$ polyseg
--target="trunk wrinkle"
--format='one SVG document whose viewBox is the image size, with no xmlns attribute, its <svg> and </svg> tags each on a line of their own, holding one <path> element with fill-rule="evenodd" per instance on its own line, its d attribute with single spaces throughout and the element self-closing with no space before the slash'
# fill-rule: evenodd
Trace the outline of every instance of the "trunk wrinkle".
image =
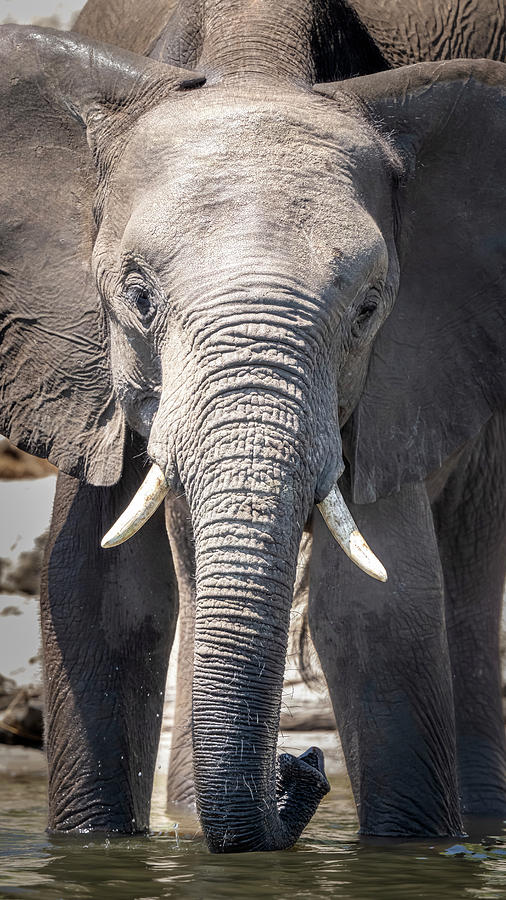
<svg viewBox="0 0 506 900">
<path fill-rule="evenodd" d="M 191 496 L 197 563 L 197 601 L 193 695 L 193 738 L 197 808 L 210 849 L 214 852 L 281 849 L 293 845 L 329 788 L 323 769 L 323 759 L 317 749 L 298 760 L 285 753 L 277 766 L 275 758 L 290 611 L 302 522 L 311 507 L 315 478 L 305 461 L 298 459 L 296 465 L 276 456 L 276 478 L 271 480 L 271 492 L 258 496 L 254 491 L 255 478 L 266 474 L 262 456 L 255 455 L 249 458 L 241 493 L 238 487 L 228 494 L 220 488 L 219 501 L 225 500 L 224 510 L 216 515 L 214 493 L 199 486 Z M 233 515 L 235 509 L 249 510 L 249 517 Z M 210 475 L 206 464 L 198 475 L 204 479 Z M 215 452 L 219 455 L 219 431 Z"/>
</svg>

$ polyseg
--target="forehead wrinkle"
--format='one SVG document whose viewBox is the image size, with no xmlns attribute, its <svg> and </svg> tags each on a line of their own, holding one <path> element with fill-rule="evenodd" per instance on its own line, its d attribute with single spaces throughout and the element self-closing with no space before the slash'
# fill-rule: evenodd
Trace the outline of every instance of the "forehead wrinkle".
<svg viewBox="0 0 506 900">
<path fill-rule="evenodd" d="M 380 166 L 386 150 L 366 119 L 335 109 L 335 104 L 305 94 L 298 96 L 296 106 L 281 107 L 274 102 L 230 100 L 224 104 L 207 103 L 204 91 L 189 97 L 189 103 L 168 101 L 141 116 L 133 130 L 119 166 L 119 177 L 128 189 L 132 183 L 138 185 L 136 197 L 163 181 L 175 204 L 204 197 L 206 188 L 222 196 L 229 192 L 230 201 L 234 200 L 233 192 L 247 183 L 243 179 L 249 174 L 252 183 L 247 187 L 256 189 L 264 176 L 266 184 L 272 174 L 277 185 L 285 174 L 295 190 L 302 178 L 309 186 L 311 178 L 328 189 L 333 189 L 327 171 L 331 172 L 353 191 L 355 180 L 360 181 L 360 171 Z"/>
<path fill-rule="evenodd" d="M 165 257 L 193 252 L 212 261 L 213 255 L 228 252 L 224 244 L 232 244 L 238 256 L 253 241 L 258 253 L 270 245 L 289 256 L 294 248 L 310 269 L 328 269 L 332 262 L 332 248 L 338 242 L 341 257 L 347 256 L 349 266 L 355 268 L 370 218 L 358 204 L 351 189 L 337 199 L 336 192 L 339 179 L 332 173 L 322 172 L 316 180 L 292 169 L 278 174 L 277 180 L 262 187 L 255 175 L 238 168 L 230 179 L 223 179 L 220 174 L 212 171 L 205 177 L 206 185 L 189 172 L 183 172 L 179 178 L 168 177 L 158 191 L 134 211 L 125 230 L 122 245 L 127 248 L 143 247 L 148 257 L 165 265 Z M 220 241 L 215 246 L 215 235 Z"/>
<path fill-rule="evenodd" d="M 362 171 L 368 175 L 372 166 L 382 172 L 385 152 L 380 139 L 364 119 L 335 109 L 331 101 L 308 102 L 305 93 L 296 105 L 285 109 L 268 102 L 238 102 L 206 106 L 202 98 L 179 103 L 168 102 L 139 118 L 123 155 L 122 175 L 132 184 L 131 166 L 135 162 L 138 173 L 133 215 L 124 234 L 125 244 L 149 245 L 153 259 L 162 259 L 164 254 L 188 250 L 188 234 L 197 252 L 208 250 L 209 237 L 221 229 L 224 237 L 239 226 L 260 232 L 267 222 L 283 232 L 278 239 L 281 247 L 303 232 L 304 256 L 330 264 L 329 248 L 338 243 L 353 270 L 359 261 L 356 242 L 364 242 L 363 218 L 355 207 L 362 189 Z M 356 220 L 362 221 L 362 229 L 356 227 Z"/>
<path fill-rule="evenodd" d="M 241 148 L 229 145 L 223 135 L 216 145 L 214 153 L 210 154 L 207 139 L 188 144 L 184 155 L 177 155 L 171 151 L 161 163 L 158 173 L 152 172 L 149 184 L 151 190 L 164 195 L 164 202 L 181 214 L 186 207 L 219 207 L 225 200 L 232 206 L 253 197 L 260 203 L 262 196 L 275 206 L 278 201 L 293 203 L 301 197 L 325 203 L 324 193 L 329 196 L 344 186 L 352 196 L 355 192 L 357 164 L 354 152 L 341 141 L 316 140 L 307 142 L 297 132 L 295 140 L 280 142 L 275 135 L 272 141 L 262 136 L 253 141 L 243 141 Z M 145 181 L 137 192 L 144 196 L 147 185 Z"/>
<path fill-rule="evenodd" d="M 218 91 L 206 90 L 191 92 L 178 98 L 170 98 L 141 115 L 133 127 L 130 138 L 142 156 L 148 144 L 153 157 L 161 149 L 162 153 L 170 146 L 177 152 L 187 153 L 190 146 L 200 144 L 201 155 L 215 155 L 223 145 L 231 142 L 239 155 L 242 146 L 247 139 L 268 140 L 270 134 L 276 144 L 291 143 L 290 132 L 300 141 L 306 144 L 308 140 L 335 142 L 337 138 L 341 146 L 348 145 L 350 149 L 359 142 L 362 147 L 367 143 L 378 143 L 377 134 L 363 115 L 358 115 L 356 110 L 341 109 L 335 101 L 329 101 L 317 95 L 301 91 L 289 92 L 288 96 L 269 99 L 235 96 L 223 88 Z"/>
<path fill-rule="evenodd" d="M 357 284 L 357 271 L 361 272 L 363 278 L 373 278 L 381 274 L 386 275 L 388 260 L 388 253 L 386 243 L 379 229 L 371 222 L 369 224 L 367 242 L 359 244 L 352 238 L 349 248 L 345 254 L 338 253 L 333 268 L 339 279 L 340 286 L 346 292 Z M 362 221 L 362 234 L 368 225 Z M 358 285 L 358 290 L 361 286 L 361 281 Z"/>
</svg>

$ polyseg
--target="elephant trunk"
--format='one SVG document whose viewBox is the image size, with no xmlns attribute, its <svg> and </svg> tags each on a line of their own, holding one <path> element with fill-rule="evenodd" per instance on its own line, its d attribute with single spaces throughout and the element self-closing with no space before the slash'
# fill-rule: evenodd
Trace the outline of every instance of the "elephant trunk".
<svg viewBox="0 0 506 900">
<path fill-rule="evenodd" d="M 193 757 L 197 806 L 208 844 L 214 852 L 288 848 L 295 842 L 329 788 L 320 751 L 313 747 L 298 759 L 286 754 L 275 760 L 285 660 L 297 557 L 303 527 L 318 497 L 325 500 L 342 469 L 342 462 L 334 376 L 317 319 L 306 333 L 318 347 L 316 363 L 300 338 L 300 318 L 304 311 L 304 298 L 298 298 L 300 310 L 293 329 L 296 304 L 292 295 L 287 309 L 258 305 L 252 299 L 239 314 L 235 306 L 209 305 L 209 323 L 199 317 L 184 375 L 188 385 L 181 408 L 174 409 L 174 373 L 165 370 L 165 390 L 150 438 L 149 453 L 156 462 L 132 507 L 104 539 L 104 546 L 112 546 L 137 529 L 170 486 L 170 472 L 177 472 L 176 484 L 182 485 L 190 510 L 195 541 L 196 573 L 196 608 L 193 695 Z M 382 575 L 338 495 L 326 518 L 344 550 L 377 578 Z"/>
<path fill-rule="evenodd" d="M 329 788 L 324 772 L 322 753 L 315 747 L 297 759 L 286 754 L 275 760 L 285 659 L 296 564 L 303 524 L 314 498 L 314 485 L 301 454 L 289 449 L 286 429 L 267 424 L 263 421 L 213 429 L 208 449 L 199 454 L 200 464 L 187 490 L 194 525 L 197 581 L 193 699 L 193 738 L 195 785 L 198 812 L 209 847 L 214 852 L 281 849 L 293 845 Z"/>
<path fill-rule="evenodd" d="M 164 375 L 166 388 L 150 437 L 149 453 L 158 465 L 142 492 L 141 501 L 149 513 L 153 483 L 160 498 L 170 483 L 166 473 L 177 472 L 176 484 L 182 485 L 190 510 L 195 541 L 196 573 L 196 608 L 193 695 L 193 756 L 197 806 L 207 841 L 212 851 L 274 850 L 292 846 L 329 788 L 320 751 L 313 747 L 297 759 L 285 753 L 275 762 L 285 659 L 298 549 L 303 528 L 317 498 L 325 498 L 343 468 L 333 370 L 325 348 L 323 324 L 308 317 L 314 314 L 315 301 L 290 294 L 285 311 L 280 300 L 270 306 L 249 296 L 247 306 L 238 308 L 231 298 L 204 306 L 208 319 L 200 312 L 187 368 L 176 377 L 168 368 Z M 354 528 L 338 508 L 333 521 L 347 551 L 353 550 Z M 172 405 L 177 394 L 170 386 L 184 379 L 190 387 L 177 410 Z M 301 321 L 307 322 L 307 336 L 318 348 L 316 362 L 300 338 Z M 130 523 L 139 524 L 136 510 L 127 514 L 119 540 L 129 535 Z M 119 539 L 114 532 L 104 540 L 109 547 Z M 188 330 L 180 336 L 188 341 Z"/>
</svg>

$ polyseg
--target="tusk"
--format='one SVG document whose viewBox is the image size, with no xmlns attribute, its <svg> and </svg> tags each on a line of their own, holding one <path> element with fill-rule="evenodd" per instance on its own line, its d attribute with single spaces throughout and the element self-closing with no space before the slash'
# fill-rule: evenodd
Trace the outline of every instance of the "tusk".
<svg viewBox="0 0 506 900">
<path fill-rule="evenodd" d="M 163 472 L 160 467 L 153 464 L 144 481 L 127 508 L 101 541 L 102 548 L 108 548 L 116 546 L 126 541 L 136 533 L 154 513 L 163 501 L 169 490 L 169 486 Z"/>
<path fill-rule="evenodd" d="M 371 550 L 358 529 L 337 486 L 334 486 L 330 493 L 321 503 L 317 504 L 328 528 L 333 536 L 349 558 L 363 571 L 375 579 L 383 582 L 387 582 L 387 572 L 382 564 Z"/>
<path fill-rule="evenodd" d="M 386 570 L 371 550 L 360 533 L 336 485 L 318 507 L 331 533 L 344 551 L 353 562 L 368 575 L 383 582 L 387 580 Z M 141 486 L 125 511 L 103 538 L 101 544 L 104 549 L 120 545 L 134 535 L 156 511 L 169 491 L 169 487 L 163 472 L 155 463 L 151 468 Z"/>
</svg>

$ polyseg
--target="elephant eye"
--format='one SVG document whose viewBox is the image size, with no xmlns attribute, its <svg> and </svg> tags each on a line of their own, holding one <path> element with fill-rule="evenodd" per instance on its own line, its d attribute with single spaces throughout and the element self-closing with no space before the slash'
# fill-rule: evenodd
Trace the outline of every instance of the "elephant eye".
<svg viewBox="0 0 506 900">
<path fill-rule="evenodd" d="M 358 308 L 355 314 L 352 325 L 352 331 L 357 337 L 363 330 L 373 316 L 377 308 L 377 301 L 372 297 L 367 297 Z"/>
<path fill-rule="evenodd" d="M 141 319 L 144 325 L 149 325 L 154 317 L 156 310 L 156 306 L 152 290 L 147 285 L 132 285 L 127 288 L 126 293 L 127 300 L 135 310 Z"/>
</svg>

